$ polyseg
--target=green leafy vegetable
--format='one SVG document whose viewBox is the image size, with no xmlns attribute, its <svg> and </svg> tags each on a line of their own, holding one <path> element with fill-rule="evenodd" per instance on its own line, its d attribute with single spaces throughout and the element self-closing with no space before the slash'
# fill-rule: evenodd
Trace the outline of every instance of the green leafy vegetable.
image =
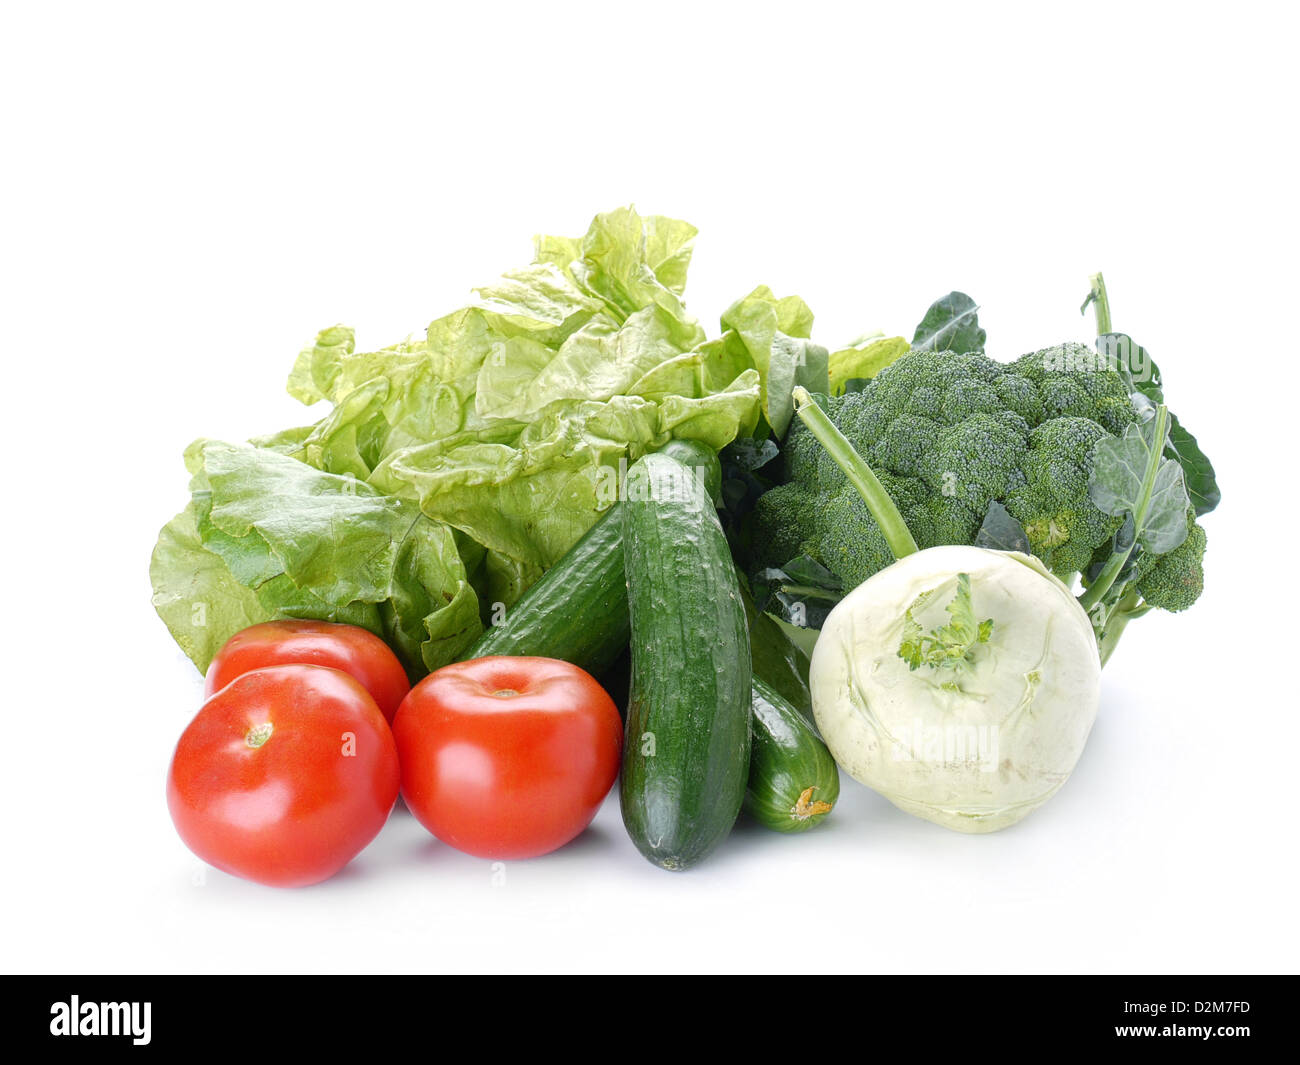
<svg viewBox="0 0 1300 1065">
<path fill-rule="evenodd" d="M 1180 464 L 1184 472 L 1187 488 L 1196 516 L 1200 517 L 1214 510 L 1220 502 L 1221 496 L 1213 466 L 1198 444 L 1196 437 L 1183 427 L 1176 415 L 1171 413 L 1169 434 L 1166 446 L 1166 453 Z"/>
<path fill-rule="evenodd" d="M 867 340 L 861 344 L 831 353 L 829 357 L 829 394 L 840 395 L 849 390 L 851 383 L 862 383 L 873 378 L 882 370 L 907 352 L 911 348 L 904 337 L 887 337 Z M 810 387 L 810 392 L 819 391 Z"/>
<path fill-rule="evenodd" d="M 1131 514 L 1134 520 L 1136 541 L 1153 554 L 1163 554 L 1174 549 L 1186 538 L 1188 530 L 1187 513 L 1189 503 L 1181 465 L 1163 455 L 1168 431 L 1168 410 L 1161 405 L 1154 417 L 1139 425 L 1129 425 L 1123 436 L 1102 438 L 1096 446 L 1088 492 L 1095 505 L 1105 513 L 1119 517 Z"/>
<path fill-rule="evenodd" d="M 761 438 L 786 428 L 794 384 L 827 389 L 827 351 L 808 340 L 813 318 L 804 301 L 757 288 L 726 310 L 720 336 L 711 340 L 684 307 L 683 293 L 695 230 L 686 223 L 622 209 L 597 216 L 583 237 L 538 237 L 533 262 L 478 290 L 472 304 L 434 320 L 420 336 L 375 350 L 360 349 L 351 328 L 331 325 L 297 355 L 286 387 L 301 403 L 333 405 L 315 424 L 257 438 L 251 446 L 200 441 L 190 449 L 193 497 L 189 508 L 163 531 L 151 570 L 158 609 L 176 638 L 201 669 L 235 628 L 272 616 L 316 617 L 362 624 L 392 641 L 413 676 L 451 660 L 479 633 L 481 602 L 511 604 L 615 502 L 626 467 L 673 439 L 695 440 L 719 450 L 737 438 Z M 193 631 L 189 607 L 207 603 L 203 631 Z"/>
<path fill-rule="evenodd" d="M 963 293 L 954 291 L 932 304 L 916 328 L 911 344 L 912 349 L 932 351 L 983 352 L 987 332 L 979 327 L 977 313 L 978 307 L 970 297 Z"/>
<path fill-rule="evenodd" d="M 1213 466 L 1203 452 L 1194 436 L 1180 424 L 1176 416 L 1171 413 L 1169 434 L 1165 447 L 1166 454 L 1183 467 L 1189 495 L 1198 518 L 1216 508 L 1221 498 Z M 1165 402 L 1160 369 L 1147 350 L 1125 334 L 1105 332 L 1097 336 L 1096 345 L 1098 350 L 1112 360 L 1117 369 L 1131 384 L 1130 391 L 1155 405 Z M 1099 312 L 1104 305 L 1104 286 L 1101 291 Z M 1095 275 L 1095 281 L 1101 285 L 1100 275 Z M 1107 322 L 1110 313 L 1106 307 L 1105 312 Z"/>
<path fill-rule="evenodd" d="M 795 384 L 825 388 L 828 377 L 826 349 L 808 340 L 813 321 L 812 312 L 798 296 L 777 299 L 769 288 L 761 286 L 727 308 L 720 321 L 724 332 L 721 343 L 743 361 L 752 365 L 760 374 L 762 410 L 769 426 L 779 436 L 784 434 L 794 413 L 790 395 Z"/>
<path fill-rule="evenodd" d="M 186 453 L 193 474 L 191 505 L 164 529 L 151 567 L 156 606 L 178 642 L 203 671 L 223 642 L 246 625 L 278 617 L 308 617 L 360 625 L 388 639 L 411 673 L 420 674 L 454 659 L 480 632 L 477 602 L 449 529 L 426 518 L 413 503 L 389 497 L 353 478 L 320 472 L 274 450 L 199 440 Z"/>
</svg>

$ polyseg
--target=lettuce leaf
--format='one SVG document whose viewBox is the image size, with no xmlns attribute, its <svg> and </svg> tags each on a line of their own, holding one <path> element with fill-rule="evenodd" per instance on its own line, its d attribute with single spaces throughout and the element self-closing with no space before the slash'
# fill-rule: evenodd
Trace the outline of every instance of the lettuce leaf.
<svg viewBox="0 0 1300 1065">
<path fill-rule="evenodd" d="M 389 638 L 413 675 L 453 660 L 480 632 L 480 600 L 510 604 L 569 549 L 616 498 L 626 466 L 673 438 L 695 439 L 719 450 L 735 439 L 783 432 L 792 415 L 791 388 L 828 391 L 828 353 L 809 339 L 813 317 L 804 301 L 757 287 L 723 314 L 721 336 L 710 341 L 682 299 L 696 230 L 687 223 L 622 208 L 596 216 L 583 237 L 537 237 L 534 261 L 477 290 L 471 304 L 432 321 L 423 334 L 377 350 L 360 350 L 350 327 L 331 325 L 298 354 L 287 382 L 288 393 L 309 406 L 326 400 L 332 408 L 314 424 L 258 438 L 246 446 L 199 440 L 186 454 L 193 479 L 191 505 L 163 530 L 153 560 L 155 604 L 177 640 L 202 670 L 225 638 L 246 624 L 272 617 L 316 617 L 360 624 Z M 203 630 L 196 632 L 189 611 L 208 602 Z"/>
<path fill-rule="evenodd" d="M 325 473 L 272 449 L 199 440 L 186 451 L 193 475 L 191 505 L 163 530 L 151 569 L 157 609 L 181 646 L 202 671 L 225 640 L 245 626 L 273 618 L 307 617 L 359 625 L 387 638 L 412 674 L 420 674 L 453 660 L 481 631 L 476 597 L 469 584 L 451 530 L 425 517 L 414 503 L 387 496 L 355 478 Z"/>
<path fill-rule="evenodd" d="M 828 390 L 828 354 L 826 349 L 808 340 L 813 322 L 812 312 L 800 297 L 777 298 L 767 286 L 760 286 L 730 307 L 723 315 L 724 342 L 743 351 L 759 374 L 762 411 L 774 433 L 783 436 L 794 413 L 792 391 L 797 384 L 812 390 Z"/>
</svg>

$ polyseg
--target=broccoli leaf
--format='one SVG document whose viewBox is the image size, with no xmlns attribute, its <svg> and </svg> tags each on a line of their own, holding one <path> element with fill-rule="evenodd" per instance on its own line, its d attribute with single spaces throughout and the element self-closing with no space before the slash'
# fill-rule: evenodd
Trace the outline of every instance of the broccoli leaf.
<svg viewBox="0 0 1300 1065">
<path fill-rule="evenodd" d="M 911 345 L 913 349 L 938 351 L 951 350 L 961 353 L 974 352 L 983 353 L 987 332 L 979 327 L 977 316 L 978 306 L 967 294 L 954 291 L 932 304 L 917 327 Z"/>
<path fill-rule="evenodd" d="M 1136 542 L 1150 553 L 1163 554 L 1177 547 L 1187 535 L 1189 500 L 1182 465 L 1163 454 L 1154 457 L 1152 452 L 1163 451 L 1164 441 L 1155 437 L 1167 434 L 1167 417 L 1156 416 L 1143 423 L 1128 426 L 1123 437 L 1105 437 L 1094 448 L 1089 490 L 1092 501 L 1102 512 L 1115 516 L 1134 515 Z"/>
<path fill-rule="evenodd" d="M 1197 517 L 1214 510 L 1220 502 L 1221 494 L 1217 483 L 1215 471 L 1209 459 L 1201 450 L 1195 437 L 1183 427 L 1176 416 L 1171 414 L 1171 425 L 1165 453 L 1180 463 L 1185 475 L 1188 493 Z"/>
<path fill-rule="evenodd" d="M 994 500 L 989 506 L 982 524 L 974 539 L 974 546 L 995 550 L 1016 551 L 1028 554 L 1032 553 L 1028 537 L 1021 523 L 1015 519 L 1001 502 Z"/>
<path fill-rule="evenodd" d="M 1159 368 L 1146 349 L 1132 340 L 1128 335 L 1120 333 L 1106 333 L 1098 336 L 1095 343 L 1098 351 L 1107 357 L 1111 364 L 1124 378 L 1130 389 L 1143 395 L 1154 405 L 1163 402 L 1162 380 Z"/>
<path fill-rule="evenodd" d="M 760 469 L 777 457 L 780 448 L 770 439 L 757 439 L 750 437 L 738 437 L 720 451 L 720 458 L 724 464 L 731 463 L 743 470 L 751 472 Z"/>
<path fill-rule="evenodd" d="M 843 596 L 844 588 L 839 579 L 822 565 L 806 555 L 801 555 L 779 568 L 767 568 L 755 574 L 753 581 L 753 599 L 758 610 L 772 613 L 797 628 L 821 628 L 831 610 Z"/>
<path fill-rule="evenodd" d="M 926 633 L 914 617 L 933 599 L 933 591 L 919 595 L 905 615 L 903 636 L 897 653 L 913 671 L 926 664 L 934 668 L 956 668 L 968 662 L 977 645 L 989 642 L 994 624 L 992 619 L 976 620 L 973 609 L 969 574 L 960 572 L 957 576 L 957 593 L 945 608 L 953 620 Z"/>
<path fill-rule="evenodd" d="M 1170 413 L 1170 430 L 1164 453 L 1180 464 L 1184 471 L 1189 496 L 1198 517 L 1215 509 L 1221 498 L 1213 466 L 1198 444 L 1196 438 L 1181 425 L 1176 416 Z M 1124 333 L 1106 333 L 1097 337 L 1096 344 L 1098 351 L 1107 356 L 1111 363 L 1127 382 L 1131 392 L 1146 399 L 1153 406 L 1164 402 L 1163 385 L 1160 369 L 1147 350 Z"/>
</svg>

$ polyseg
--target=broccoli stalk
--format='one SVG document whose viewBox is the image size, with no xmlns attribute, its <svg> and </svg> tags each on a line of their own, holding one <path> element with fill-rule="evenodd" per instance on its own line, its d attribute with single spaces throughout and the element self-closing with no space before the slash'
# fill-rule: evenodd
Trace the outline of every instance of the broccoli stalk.
<svg viewBox="0 0 1300 1065">
<path fill-rule="evenodd" d="M 1104 667 L 1113 653 L 1125 628 L 1130 621 L 1142 616 L 1154 608 L 1150 605 L 1142 602 L 1136 588 L 1130 584 L 1107 617 L 1098 638 L 1101 665 Z"/>
<path fill-rule="evenodd" d="M 1080 309 L 1081 313 L 1085 313 L 1090 305 L 1094 307 L 1098 336 L 1111 333 L 1111 318 L 1106 288 L 1102 274 L 1098 272 L 1089 276 L 1090 290 L 1088 295 Z"/>
<path fill-rule="evenodd" d="M 803 386 L 796 386 L 793 391 L 795 412 L 857 490 L 882 532 L 896 560 L 919 550 L 917 544 L 897 507 L 875 474 Z"/>
</svg>

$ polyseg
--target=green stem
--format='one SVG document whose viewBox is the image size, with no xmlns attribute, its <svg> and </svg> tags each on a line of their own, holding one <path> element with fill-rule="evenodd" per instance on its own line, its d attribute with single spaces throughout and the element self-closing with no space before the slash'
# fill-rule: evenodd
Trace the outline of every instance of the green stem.
<svg viewBox="0 0 1300 1065">
<path fill-rule="evenodd" d="M 842 597 L 840 593 L 831 592 L 826 589 L 808 585 L 782 584 L 779 589 L 787 594 L 804 598 L 813 598 L 822 599 L 832 602 L 837 602 Z"/>
<path fill-rule="evenodd" d="M 1081 310 L 1085 311 L 1089 304 L 1093 304 L 1096 318 L 1098 336 L 1112 332 L 1112 327 L 1110 311 L 1106 289 L 1102 274 L 1098 272 L 1090 276 L 1090 292 Z"/>
<path fill-rule="evenodd" d="M 1142 603 L 1135 587 L 1129 586 L 1105 622 L 1104 631 L 1099 634 L 1098 642 L 1101 666 L 1104 667 L 1114 652 L 1127 625 L 1133 620 L 1144 615 L 1151 609 L 1149 605 Z"/>
<path fill-rule="evenodd" d="M 1156 477 L 1161 464 L 1169 425 L 1169 415 L 1167 407 L 1162 404 L 1156 407 L 1154 435 L 1134 513 L 1134 546 L 1138 542 L 1144 529 Z M 1110 590 L 1132 551 L 1131 546 L 1127 552 L 1114 553 L 1098 576 L 1078 599 L 1080 603 L 1089 614 Z"/>
<path fill-rule="evenodd" d="M 885 489 L 867 464 L 804 387 L 798 386 L 792 391 L 796 413 L 856 488 L 874 519 L 880 527 L 892 552 L 897 559 L 916 552 L 918 547 L 904 520 Z"/>
<path fill-rule="evenodd" d="M 1088 613 L 1092 615 L 1093 609 L 1110 589 L 1131 553 L 1131 548 L 1129 552 L 1112 554 L 1106 565 L 1097 577 L 1079 597 L 1079 602 Z"/>
<path fill-rule="evenodd" d="M 1117 612 L 1108 620 L 1107 625 L 1098 642 L 1100 663 L 1103 669 L 1112 655 L 1126 626 L 1131 619 L 1131 615 L 1123 612 Z"/>
</svg>

